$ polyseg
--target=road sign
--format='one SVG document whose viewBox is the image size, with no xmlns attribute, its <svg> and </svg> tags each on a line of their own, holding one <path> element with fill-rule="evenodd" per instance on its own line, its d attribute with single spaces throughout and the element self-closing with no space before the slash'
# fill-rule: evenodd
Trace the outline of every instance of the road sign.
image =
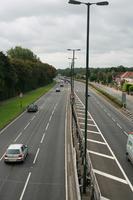
<svg viewBox="0 0 133 200">
<path fill-rule="evenodd" d="M 21 92 L 19 95 L 20 99 L 21 98 L 23 97 L 23 93 Z"/>
</svg>

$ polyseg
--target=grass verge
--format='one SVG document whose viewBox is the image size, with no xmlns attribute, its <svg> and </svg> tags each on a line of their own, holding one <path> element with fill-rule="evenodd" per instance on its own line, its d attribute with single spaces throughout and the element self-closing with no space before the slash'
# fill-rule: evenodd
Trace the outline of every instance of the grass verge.
<svg viewBox="0 0 133 200">
<path fill-rule="evenodd" d="M 122 102 L 115 97 L 111 95 L 103 90 L 90 83 L 88 85 L 90 86 L 98 92 L 104 96 L 113 103 L 120 108 L 123 106 Z M 80 80 L 82 79 L 78 80 L 76 80 L 84 83 L 85 83 L 85 80 Z"/>
<path fill-rule="evenodd" d="M 54 82 L 48 85 L 37 89 L 24 94 L 22 98 L 20 100 L 20 97 L 11 98 L 11 99 L 4 101 L 0 103 L 0 129 L 1 129 L 9 123 L 25 110 L 27 106 L 28 105 L 33 102 L 37 100 L 40 97 L 49 91 L 56 83 Z"/>
</svg>

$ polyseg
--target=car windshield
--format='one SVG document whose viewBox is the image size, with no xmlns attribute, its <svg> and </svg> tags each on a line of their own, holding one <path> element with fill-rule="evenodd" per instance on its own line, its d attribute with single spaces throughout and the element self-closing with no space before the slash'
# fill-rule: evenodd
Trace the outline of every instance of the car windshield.
<svg viewBox="0 0 133 200">
<path fill-rule="evenodd" d="M 31 104 L 33 105 L 28 106 L 31 108 L 32 108 L 36 105 Z"/>
<path fill-rule="evenodd" d="M 6 153 L 9 154 L 20 154 L 20 150 L 18 149 L 8 149 Z"/>
</svg>

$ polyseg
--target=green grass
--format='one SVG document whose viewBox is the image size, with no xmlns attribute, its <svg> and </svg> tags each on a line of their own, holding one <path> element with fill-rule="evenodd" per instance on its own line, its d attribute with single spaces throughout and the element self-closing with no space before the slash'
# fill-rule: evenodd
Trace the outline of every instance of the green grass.
<svg viewBox="0 0 133 200">
<path fill-rule="evenodd" d="M 27 105 L 35 101 L 44 94 L 48 92 L 55 84 L 55 82 L 52 83 L 44 87 L 39 88 L 37 89 L 24 94 L 21 100 L 20 97 L 11 98 L 11 99 L 4 101 L 0 103 L 0 129 L 7 125 L 10 122 L 26 109 Z"/>
<path fill-rule="evenodd" d="M 108 98 L 108 100 L 109 100 L 116 105 L 121 108 L 123 105 L 121 101 L 108 93 L 101 89 L 90 83 L 88 85 L 92 87 L 94 90 L 95 88 L 95 92 L 96 91 Z M 77 79 L 79 81 L 85 83 L 85 80 Z"/>
</svg>

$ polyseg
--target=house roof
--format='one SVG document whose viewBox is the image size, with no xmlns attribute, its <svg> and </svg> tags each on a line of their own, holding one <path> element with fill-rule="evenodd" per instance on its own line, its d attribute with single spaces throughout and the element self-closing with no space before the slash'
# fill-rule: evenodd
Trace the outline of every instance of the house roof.
<svg viewBox="0 0 133 200">
<path fill-rule="evenodd" d="M 121 75 L 121 78 L 133 78 L 133 72 L 127 72 L 129 71 L 125 72 L 125 73 Z"/>
</svg>

